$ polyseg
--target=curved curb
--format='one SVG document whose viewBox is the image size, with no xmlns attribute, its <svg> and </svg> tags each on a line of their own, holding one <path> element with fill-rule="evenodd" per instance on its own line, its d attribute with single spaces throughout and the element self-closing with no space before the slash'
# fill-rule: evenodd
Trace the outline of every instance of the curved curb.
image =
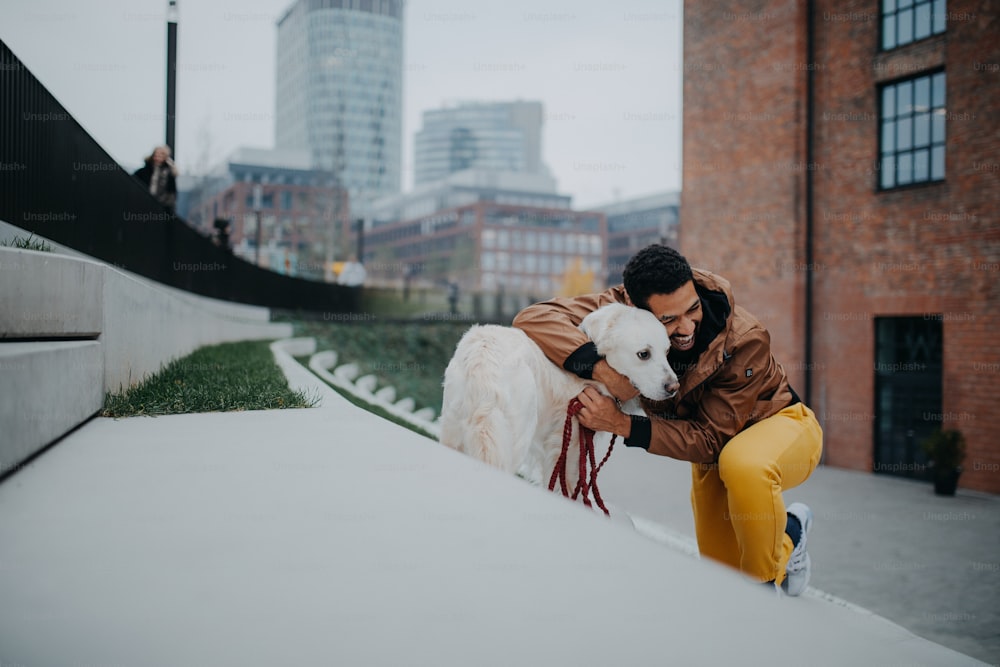
<svg viewBox="0 0 1000 667">
<path fill-rule="evenodd" d="M 400 404 L 409 405 L 413 403 L 412 399 L 405 397 L 394 403 L 386 400 L 387 391 L 379 395 L 382 390 L 372 392 L 367 388 L 368 382 L 359 382 L 370 376 L 364 376 L 355 382 L 351 382 L 347 377 L 357 373 L 337 373 L 340 369 L 351 365 L 347 364 L 336 367 L 337 355 L 335 351 L 326 351 L 312 354 L 308 368 L 317 376 L 331 385 L 337 387 L 370 404 L 378 406 L 393 415 L 427 432 L 436 438 L 440 438 L 440 426 L 436 422 L 432 422 L 404 408 Z M 334 372 L 330 373 L 330 368 L 335 368 Z"/>
</svg>

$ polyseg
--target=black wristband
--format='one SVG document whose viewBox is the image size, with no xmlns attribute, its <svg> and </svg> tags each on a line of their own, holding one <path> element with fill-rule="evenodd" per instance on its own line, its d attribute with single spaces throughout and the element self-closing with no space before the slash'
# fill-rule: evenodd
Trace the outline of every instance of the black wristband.
<svg viewBox="0 0 1000 667">
<path fill-rule="evenodd" d="M 639 447 L 648 450 L 651 439 L 651 420 L 647 417 L 636 415 L 630 415 L 631 423 L 631 427 L 630 436 L 624 440 L 626 446 L 633 447 Z"/>
<path fill-rule="evenodd" d="M 593 368 L 596 363 L 602 359 L 597 350 L 596 345 L 592 342 L 587 342 L 567 357 L 563 365 L 564 369 L 584 379 L 592 379 Z"/>
</svg>

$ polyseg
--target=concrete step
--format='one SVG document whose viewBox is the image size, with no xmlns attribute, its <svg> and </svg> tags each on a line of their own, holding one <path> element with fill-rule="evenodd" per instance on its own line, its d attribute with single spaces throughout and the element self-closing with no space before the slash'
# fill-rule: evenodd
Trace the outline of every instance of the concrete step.
<svg viewBox="0 0 1000 667">
<path fill-rule="evenodd" d="M 46 252 L 0 248 L 0 282 L 5 286 L 0 292 L 0 338 L 32 339 L 45 338 L 95 338 L 101 333 L 103 325 L 103 267 L 98 263 Z"/>
<path fill-rule="evenodd" d="M 65 342 L 32 342 L 0 343 L 0 424 L 2 428 L 0 439 L 0 474 L 7 473 L 21 462 L 99 411 L 104 401 L 103 378 L 104 359 L 101 344 L 96 341 L 69 341 Z"/>
</svg>

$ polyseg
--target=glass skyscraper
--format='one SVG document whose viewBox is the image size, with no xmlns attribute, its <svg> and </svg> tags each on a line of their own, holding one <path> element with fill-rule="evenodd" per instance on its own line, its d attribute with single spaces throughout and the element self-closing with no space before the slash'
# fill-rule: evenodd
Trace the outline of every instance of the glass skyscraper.
<svg viewBox="0 0 1000 667">
<path fill-rule="evenodd" d="M 403 0 L 297 0 L 278 21 L 276 84 L 276 147 L 280 149 L 308 149 L 312 155 L 312 167 L 337 174 L 350 197 L 352 211 L 361 211 L 373 198 L 400 192 L 402 125 Z"/>
<path fill-rule="evenodd" d="M 416 133 L 414 157 L 415 164 L 414 183 L 418 185 L 442 179 L 450 174 L 468 169 L 545 174 L 549 174 L 541 159 L 541 131 L 543 119 L 543 110 L 541 102 L 515 101 L 511 102 L 471 102 L 423 112 L 423 127 Z"/>
</svg>

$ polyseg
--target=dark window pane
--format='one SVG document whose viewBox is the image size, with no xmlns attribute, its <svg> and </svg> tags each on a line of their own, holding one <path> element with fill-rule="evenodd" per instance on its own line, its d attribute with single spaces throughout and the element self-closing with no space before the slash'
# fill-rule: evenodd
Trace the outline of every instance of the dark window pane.
<svg viewBox="0 0 1000 667">
<path fill-rule="evenodd" d="M 895 151 L 895 123 L 891 121 L 883 122 L 881 152 L 884 153 L 891 153 Z"/>
<path fill-rule="evenodd" d="M 942 143 L 945 139 L 945 131 L 946 115 L 944 110 L 936 110 L 932 115 L 932 143 Z"/>
<path fill-rule="evenodd" d="M 912 113 L 912 82 L 907 81 L 896 85 L 897 97 L 897 103 L 896 112 L 898 116 L 908 115 Z"/>
<path fill-rule="evenodd" d="M 908 9 L 898 14 L 898 41 L 901 45 L 913 41 L 913 9 Z"/>
<path fill-rule="evenodd" d="M 896 4 L 895 0 L 883 0 L 882 7 L 884 13 L 894 12 L 896 8 Z"/>
<path fill-rule="evenodd" d="M 890 119 L 895 116 L 895 89 L 891 86 L 886 86 L 882 92 L 882 118 Z"/>
<path fill-rule="evenodd" d="M 930 113 L 917 114 L 914 118 L 914 147 L 920 147 L 928 146 L 930 142 Z"/>
<path fill-rule="evenodd" d="M 883 50 L 888 50 L 894 48 L 896 45 L 896 19 L 895 15 L 885 16 L 883 22 L 883 31 L 882 46 Z"/>
<path fill-rule="evenodd" d="M 914 104 L 916 112 L 927 111 L 930 109 L 930 85 L 931 81 L 929 77 L 922 77 L 914 81 Z"/>
<path fill-rule="evenodd" d="M 902 9 L 912 6 L 913 2 L 913 0 L 898 0 L 898 6 L 901 10 Z"/>
<path fill-rule="evenodd" d="M 899 118 L 897 123 L 896 142 L 897 150 L 907 150 L 911 148 L 912 144 L 912 117 Z"/>
<path fill-rule="evenodd" d="M 914 39 L 919 40 L 928 37 L 931 33 L 931 5 L 928 3 L 916 7 L 916 16 L 914 34 Z"/>
<path fill-rule="evenodd" d="M 898 155 L 898 165 L 897 176 L 898 184 L 902 185 L 906 185 L 911 183 L 913 179 L 912 174 L 912 153 L 902 153 Z"/>
<path fill-rule="evenodd" d="M 937 34 L 945 31 L 946 25 L 946 17 L 945 0 L 934 0 L 933 7 L 933 33 Z"/>
<path fill-rule="evenodd" d="M 925 149 L 914 151 L 914 182 L 921 182 L 929 180 L 929 151 Z"/>
<path fill-rule="evenodd" d="M 945 151 L 943 146 L 934 146 L 931 151 L 931 178 L 935 180 L 940 180 L 944 179 L 945 173 Z"/>
<path fill-rule="evenodd" d="M 895 186 L 895 159 L 893 155 L 883 157 L 881 162 L 880 183 L 882 188 L 890 188 Z"/>
<path fill-rule="evenodd" d="M 932 75 L 932 105 L 935 107 L 944 107 L 946 99 L 946 91 L 945 72 L 940 72 Z"/>
</svg>

